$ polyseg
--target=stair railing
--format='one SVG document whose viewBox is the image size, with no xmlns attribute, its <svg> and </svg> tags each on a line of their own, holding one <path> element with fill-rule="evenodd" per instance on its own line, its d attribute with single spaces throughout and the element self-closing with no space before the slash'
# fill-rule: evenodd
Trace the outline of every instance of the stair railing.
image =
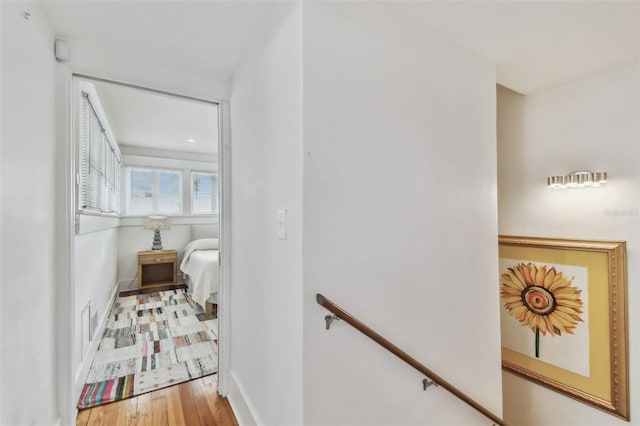
<svg viewBox="0 0 640 426">
<path fill-rule="evenodd" d="M 328 331 L 332 322 L 336 320 L 341 320 L 347 323 L 368 337 L 430 379 L 430 380 L 425 379 L 423 383 L 425 391 L 431 385 L 435 385 L 440 386 L 448 391 L 500 426 L 507 426 L 505 422 L 486 408 L 461 391 L 443 378 L 422 364 L 385 338 L 327 298 L 321 294 L 316 294 L 316 302 L 334 314 L 325 316 L 326 328 Z"/>
</svg>

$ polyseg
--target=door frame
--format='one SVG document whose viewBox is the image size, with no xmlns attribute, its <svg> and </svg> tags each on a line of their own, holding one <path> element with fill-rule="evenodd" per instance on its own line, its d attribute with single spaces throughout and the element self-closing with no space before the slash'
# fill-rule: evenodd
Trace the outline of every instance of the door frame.
<svg viewBox="0 0 640 426">
<path fill-rule="evenodd" d="M 57 237 L 56 254 L 57 274 L 56 310 L 57 338 L 56 356 L 59 420 L 58 424 L 75 424 L 76 408 L 75 372 L 72 363 L 72 354 L 80 342 L 74 342 L 77 317 L 73 311 L 75 307 L 74 299 L 76 291 L 75 270 L 76 177 L 76 159 L 77 141 L 74 92 L 77 78 L 120 85 L 126 87 L 217 105 L 218 109 L 218 170 L 219 192 L 218 233 L 220 245 L 218 312 L 218 391 L 221 395 L 226 396 L 230 361 L 230 275 L 231 247 L 230 243 L 231 219 L 230 193 L 231 165 L 231 151 L 229 109 L 229 102 L 219 99 L 196 97 L 176 92 L 73 72 L 61 66 L 56 81 L 56 104 L 59 115 L 56 119 L 57 155 L 56 160 L 60 167 L 56 175 L 58 186 L 56 209 Z"/>
</svg>

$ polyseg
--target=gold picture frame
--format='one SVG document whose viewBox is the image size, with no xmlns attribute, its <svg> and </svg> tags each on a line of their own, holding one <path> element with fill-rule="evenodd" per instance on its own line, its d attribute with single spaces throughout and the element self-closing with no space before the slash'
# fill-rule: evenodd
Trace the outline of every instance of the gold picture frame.
<svg viewBox="0 0 640 426">
<path fill-rule="evenodd" d="M 626 243 L 622 241 L 599 241 L 503 236 L 499 236 L 501 324 L 502 338 L 502 365 L 504 369 L 621 418 L 628 420 L 630 415 L 629 398 L 626 272 Z"/>
</svg>

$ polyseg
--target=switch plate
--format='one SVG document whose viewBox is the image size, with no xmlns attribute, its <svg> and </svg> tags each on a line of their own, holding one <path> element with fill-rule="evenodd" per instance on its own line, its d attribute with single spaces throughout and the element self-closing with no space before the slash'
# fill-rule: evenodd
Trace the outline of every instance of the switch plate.
<svg viewBox="0 0 640 426">
<path fill-rule="evenodd" d="M 277 239 L 287 240 L 287 209 L 277 209 Z"/>
</svg>

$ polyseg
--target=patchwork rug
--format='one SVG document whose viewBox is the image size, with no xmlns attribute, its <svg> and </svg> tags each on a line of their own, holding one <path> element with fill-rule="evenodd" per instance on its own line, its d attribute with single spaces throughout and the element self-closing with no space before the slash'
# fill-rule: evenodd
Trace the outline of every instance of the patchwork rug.
<svg viewBox="0 0 640 426">
<path fill-rule="evenodd" d="M 102 340 L 89 372 L 78 403 L 78 408 L 82 409 L 127 398 L 217 372 L 217 319 L 209 319 L 184 290 L 172 290 L 161 292 L 122 297 L 117 298 L 110 314 Z"/>
</svg>

